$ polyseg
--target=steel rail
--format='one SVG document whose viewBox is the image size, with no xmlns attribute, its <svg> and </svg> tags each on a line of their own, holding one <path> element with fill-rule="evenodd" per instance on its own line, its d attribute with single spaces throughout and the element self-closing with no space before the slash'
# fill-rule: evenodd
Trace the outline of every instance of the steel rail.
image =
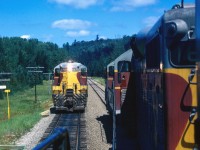
<svg viewBox="0 0 200 150">
<path fill-rule="evenodd" d="M 84 150 L 87 145 L 81 145 L 81 142 L 84 143 L 85 141 L 80 141 L 85 139 L 81 139 L 81 124 L 82 126 L 81 117 L 82 119 L 81 113 L 71 113 L 67 114 L 60 114 L 55 116 L 52 123 L 51 123 L 49 127 L 45 132 L 43 139 L 42 141 L 41 139 L 41 143 L 46 144 L 48 143 L 46 142 L 50 140 L 52 141 L 56 140 L 53 138 L 59 138 L 55 136 L 54 130 L 57 128 L 65 128 L 67 131 L 68 129 L 68 137 L 70 142 L 69 143 L 71 144 L 66 144 L 67 146 L 70 145 L 70 149 L 81 150 L 83 148 Z M 50 145 L 54 147 L 55 147 L 54 145 Z M 62 144 L 63 143 L 59 143 L 57 144 Z M 56 146 L 57 148 L 58 146 L 56 144 Z M 63 135 L 58 135 L 61 136 Z M 49 144 L 48 146 L 50 146 Z M 82 146 L 82 148 L 80 147 Z M 62 145 L 61 146 L 62 148 Z"/>
<path fill-rule="evenodd" d="M 104 105 L 106 106 L 105 97 L 105 91 L 96 84 L 92 79 L 88 79 L 88 83 L 93 89 L 99 97 Z"/>
</svg>

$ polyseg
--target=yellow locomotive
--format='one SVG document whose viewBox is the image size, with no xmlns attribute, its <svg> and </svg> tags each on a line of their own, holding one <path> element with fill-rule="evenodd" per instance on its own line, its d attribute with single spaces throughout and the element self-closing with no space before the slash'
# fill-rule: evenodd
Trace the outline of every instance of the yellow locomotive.
<svg viewBox="0 0 200 150">
<path fill-rule="evenodd" d="M 87 67 L 81 64 L 81 63 L 74 62 L 68 61 L 70 62 L 64 62 L 58 65 L 54 68 L 53 74 L 52 92 L 52 96 L 54 107 L 51 108 L 51 112 L 58 111 L 56 110 L 73 111 L 84 111 L 86 105 L 88 93 L 87 78 Z"/>
</svg>

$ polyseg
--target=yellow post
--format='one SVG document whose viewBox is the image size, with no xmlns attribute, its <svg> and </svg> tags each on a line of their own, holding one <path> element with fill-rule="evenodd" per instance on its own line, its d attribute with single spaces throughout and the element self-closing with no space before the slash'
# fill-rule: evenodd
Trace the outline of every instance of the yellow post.
<svg viewBox="0 0 200 150">
<path fill-rule="evenodd" d="M 8 94 L 10 91 L 11 90 L 4 90 L 6 91 L 3 91 L 7 93 L 7 97 L 8 107 L 8 119 L 10 119 L 10 106 Z"/>
</svg>

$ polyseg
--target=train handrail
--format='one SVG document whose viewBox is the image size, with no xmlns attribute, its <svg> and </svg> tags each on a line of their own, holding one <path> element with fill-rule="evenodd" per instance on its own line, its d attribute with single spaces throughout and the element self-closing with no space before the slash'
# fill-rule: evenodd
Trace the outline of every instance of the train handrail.
<svg viewBox="0 0 200 150">
<path fill-rule="evenodd" d="M 70 145 L 68 132 L 67 128 L 62 127 L 56 128 L 55 128 L 53 132 L 54 133 L 49 136 L 43 141 L 34 148 L 32 149 L 35 150 L 44 150 L 48 148 L 49 148 L 49 146 L 53 145 L 53 149 L 71 150 L 70 149 Z"/>
<path fill-rule="evenodd" d="M 112 150 L 116 150 L 116 107 L 115 96 L 115 92 L 113 87 L 113 117 L 112 115 L 113 119 L 113 135 L 112 139 L 113 137 L 112 142 Z M 114 87 L 114 79 L 112 82 L 112 83 Z"/>
</svg>

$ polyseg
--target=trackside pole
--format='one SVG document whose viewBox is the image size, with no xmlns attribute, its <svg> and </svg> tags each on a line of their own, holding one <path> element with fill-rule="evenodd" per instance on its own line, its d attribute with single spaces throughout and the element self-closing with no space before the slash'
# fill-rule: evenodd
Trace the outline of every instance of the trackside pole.
<svg viewBox="0 0 200 150">
<path fill-rule="evenodd" d="M 37 87 L 36 82 L 36 75 L 37 77 L 39 73 L 43 73 L 44 72 L 40 69 L 44 69 L 44 67 L 25 67 L 30 70 L 28 70 L 29 73 L 33 73 L 34 74 L 34 78 L 35 82 L 34 80 L 35 84 L 35 103 L 37 103 L 37 90 L 36 85 Z"/>
<path fill-rule="evenodd" d="M 8 93 L 10 92 L 10 90 L 7 90 L 3 91 L 7 94 L 7 98 L 8 108 L 8 119 L 10 119 L 10 105 Z"/>
</svg>

